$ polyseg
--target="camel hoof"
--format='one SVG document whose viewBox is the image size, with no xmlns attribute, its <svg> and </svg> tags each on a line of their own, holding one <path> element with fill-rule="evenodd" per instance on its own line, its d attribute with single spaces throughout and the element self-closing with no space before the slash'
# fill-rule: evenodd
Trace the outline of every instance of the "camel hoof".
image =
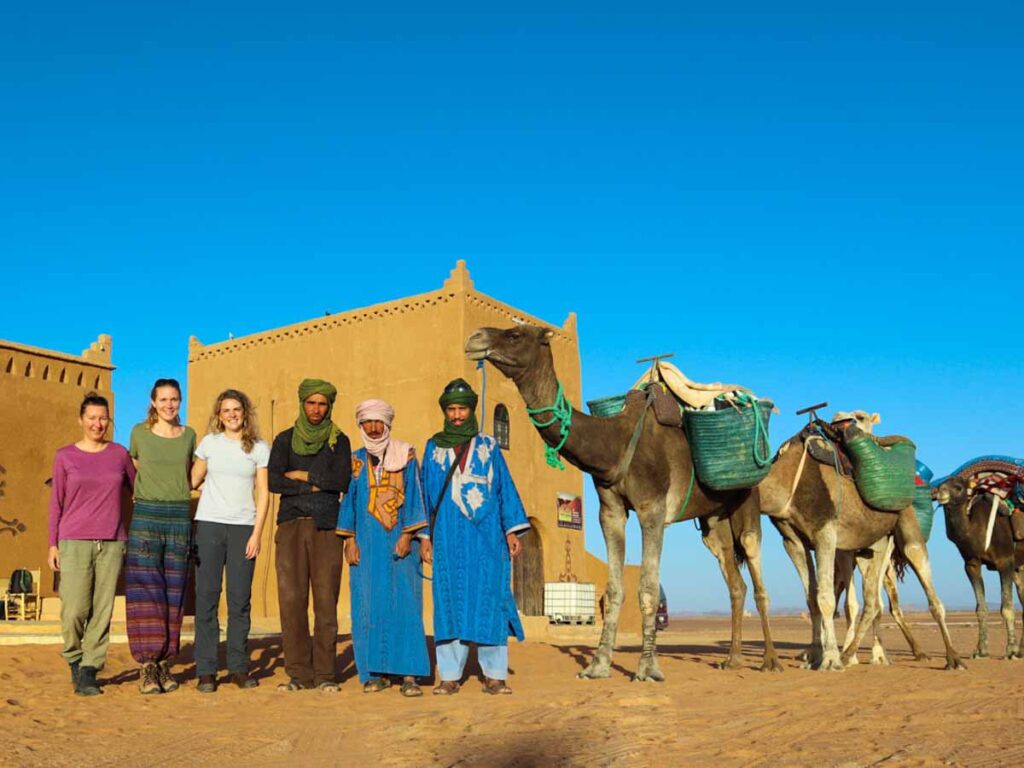
<svg viewBox="0 0 1024 768">
<path fill-rule="evenodd" d="M 610 667 L 605 665 L 596 665 L 592 664 L 577 674 L 577 679 L 605 679 L 610 677 Z"/>
<path fill-rule="evenodd" d="M 986 651 L 975 650 L 971 656 L 972 659 L 980 659 L 989 658 L 989 653 Z"/>
<path fill-rule="evenodd" d="M 1006 659 L 1010 661 L 1017 660 L 1021 660 L 1023 657 L 1018 652 L 1014 651 L 1007 654 Z"/>
<path fill-rule="evenodd" d="M 842 664 L 846 667 L 856 666 L 860 664 L 859 660 L 856 654 L 851 654 L 850 656 L 842 655 L 841 660 Z"/>
<path fill-rule="evenodd" d="M 916 661 L 927 661 L 930 657 L 925 653 L 921 652 L 917 652 L 913 654 Z"/>
<path fill-rule="evenodd" d="M 843 671 L 844 667 L 841 658 L 837 655 L 826 654 L 817 668 L 818 671 Z"/>
<path fill-rule="evenodd" d="M 634 679 L 635 682 L 662 682 L 666 679 L 655 661 L 646 661 L 642 659 L 639 667 Z"/>
<path fill-rule="evenodd" d="M 763 672 L 773 672 L 780 673 L 784 671 L 784 667 L 778 659 L 773 657 L 769 659 L 765 659 L 759 670 Z"/>
<path fill-rule="evenodd" d="M 873 656 L 871 662 L 872 665 L 889 666 L 893 665 L 891 661 L 886 655 L 882 654 L 883 655 Z"/>
<path fill-rule="evenodd" d="M 944 669 L 951 670 L 966 670 L 967 668 L 965 664 L 958 658 L 954 657 L 955 658 L 947 659 L 947 663 Z"/>
<path fill-rule="evenodd" d="M 744 666 L 740 658 L 730 656 L 726 660 L 716 663 L 716 668 L 723 670 L 732 670 L 743 669 Z"/>
</svg>

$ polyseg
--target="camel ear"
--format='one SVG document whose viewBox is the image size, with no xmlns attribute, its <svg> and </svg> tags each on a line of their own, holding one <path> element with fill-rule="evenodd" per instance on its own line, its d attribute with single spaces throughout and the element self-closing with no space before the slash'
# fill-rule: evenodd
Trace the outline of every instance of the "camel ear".
<svg viewBox="0 0 1024 768">
<path fill-rule="evenodd" d="M 876 412 L 871 415 L 870 420 L 871 424 L 879 424 L 881 420 L 880 414 Z"/>
<path fill-rule="evenodd" d="M 541 342 L 546 345 L 550 344 L 550 339 L 554 336 L 554 332 L 549 329 L 542 331 L 541 337 Z"/>
</svg>

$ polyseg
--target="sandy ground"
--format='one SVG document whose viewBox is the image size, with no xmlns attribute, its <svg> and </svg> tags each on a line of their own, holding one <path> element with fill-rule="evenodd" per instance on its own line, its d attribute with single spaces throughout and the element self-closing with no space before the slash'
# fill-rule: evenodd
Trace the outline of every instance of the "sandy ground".
<svg viewBox="0 0 1024 768">
<path fill-rule="evenodd" d="M 106 681 L 105 695 L 89 699 L 72 696 L 65 666 L 54 645 L 0 646 L 0 766 L 255 765 L 317 764 L 330 765 L 548 766 L 663 765 L 1024 765 L 1024 661 L 1003 661 L 1003 631 L 993 621 L 989 644 L 1000 657 L 969 661 L 967 672 L 945 672 L 940 636 L 926 615 L 913 615 L 914 629 L 932 660 L 912 661 L 897 630 L 887 623 L 883 634 L 895 664 L 889 668 L 863 664 L 835 674 L 801 670 L 795 658 L 809 634 L 809 624 L 798 617 L 775 618 L 773 629 L 786 669 L 781 675 L 757 672 L 762 646 L 756 620 L 746 620 L 746 670 L 721 671 L 713 665 L 723 658 L 729 623 L 719 618 L 673 619 L 671 630 L 660 634 L 661 663 L 667 683 L 632 683 L 629 674 L 638 662 L 637 638 L 622 638 L 611 679 L 585 682 L 574 678 L 597 642 L 594 630 L 566 629 L 547 642 L 529 642 L 511 647 L 513 697 L 488 697 L 472 679 L 456 697 L 405 700 L 393 689 L 373 695 L 363 694 L 354 675 L 349 639 L 343 636 L 339 651 L 340 693 L 275 691 L 275 685 L 285 679 L 279 647 L 274 637 L 254 640 L 252 658 L 262 687 L 244 692 L 226 684 L 213 695 L 197 694 L 189 645 L 178 668 L 185 683 L 176 693 L 154 696 L 138 695 L 135 671 L 125 644 L 113 645 L 101 681 Z M 972 615 L 950 616 L 956 647 L 968 656 L 977 636 Z"/>
</svg>

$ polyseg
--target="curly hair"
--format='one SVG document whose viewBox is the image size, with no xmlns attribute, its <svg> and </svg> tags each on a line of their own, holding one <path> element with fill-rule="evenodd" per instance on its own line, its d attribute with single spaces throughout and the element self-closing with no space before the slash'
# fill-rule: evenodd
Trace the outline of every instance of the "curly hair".
<svg viewBox="0 0 1024 768">
<path fill-rule="evenodd" d="M 224 428 L 219 415 L 220 409 L 224 400 L 231 399 L 237 401 L 242 405 L 243 413 L 242 446 L 245 453 L 250 453 L 256 442 L 260 440 L 259 430 L 255 408 L 248 396 L 238 390 L 228 389 L 220 393 L 215 400 L 207 431 L 210 434 L 222 433 Z"/>
</svg>

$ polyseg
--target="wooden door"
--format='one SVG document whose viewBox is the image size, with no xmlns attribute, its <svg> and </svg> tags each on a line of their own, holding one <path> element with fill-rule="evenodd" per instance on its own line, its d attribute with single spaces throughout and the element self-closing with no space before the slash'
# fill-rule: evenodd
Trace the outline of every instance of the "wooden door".
<svg viewBox="0 0 1024 768">
<path fill-rule="evenodd" d="M 521 539 L 523 552 L 513 561 L 513 590 L 517 607 L 525 616 L 544 616 L 544 597 L 543 544 L 536 527 L 532 527 Z"/>
</svg>

